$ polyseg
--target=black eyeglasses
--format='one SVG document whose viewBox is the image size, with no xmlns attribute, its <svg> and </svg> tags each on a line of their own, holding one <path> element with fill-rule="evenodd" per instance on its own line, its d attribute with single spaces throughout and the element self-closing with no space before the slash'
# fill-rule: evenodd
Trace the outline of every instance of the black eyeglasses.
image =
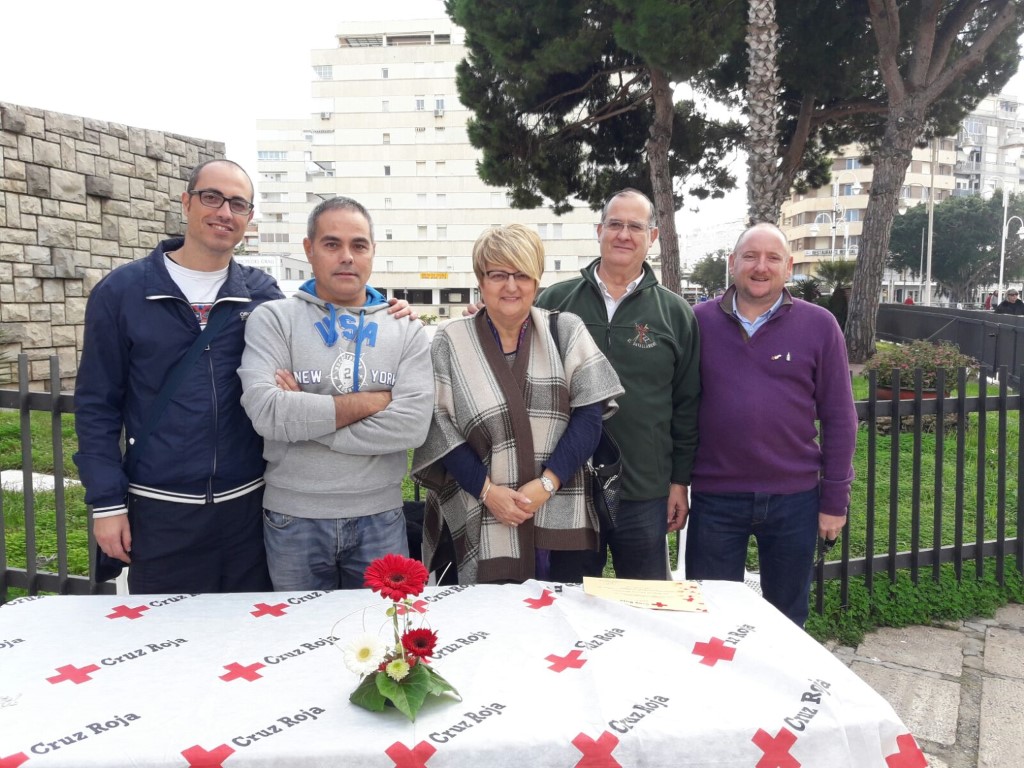
<svg viewBox="0 0 1024 768">
<path fill-rule="evenodd" d="M 228 198 L 218 191 L 211 189 L 204 189 L 200 190 L 188 190 L 189 196 L 198 196 L 200 203 L 204 206 L 213 209 L 220 209 L 223 205 L 227 200 L 231 213 L 238 215 L 247 215 L 254 209 L 254 205 L 249 201 L 241 197 L 236 197 Z"/>
<path fill-rule="evenodd" d="M 817 558 L 815 564 L 816 568 L 821 566 L 824 562 L 826 555 L 836 546 L 839 541 L 838 535 L 837 538 L 830 540 L 819 537 L 817 547 Z"/>
</svg>

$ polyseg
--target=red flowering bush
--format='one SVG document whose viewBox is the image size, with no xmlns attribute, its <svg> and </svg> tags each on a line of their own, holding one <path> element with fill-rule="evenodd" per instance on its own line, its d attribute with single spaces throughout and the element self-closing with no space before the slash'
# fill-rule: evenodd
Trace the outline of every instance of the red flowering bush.
<svg viewBox="0 0 1024 768">
<path fill-rule="evenodd" d="M 392 602 L 385 613 L 392 621 L 394 639 L 390 646 L 375 635 L 361 635 L 344 649 L 346 667 L 363 678 L 349 699 L 355 704 L 371 711 L 383 711 L 388 702 L 413 721 L 429 693 L 438 696 L 447 693 L 461 700 L 457 690 L 429 665 L 437 640 L 437 632 L 427 628 L 410 628 L 410 617 L 413 613 L 411 597 L 418 596 L 424 589 L 429 574 L 420 561 L 394 554 L 389 554 L 373 561 L 365 571 L 363 584 Z"/>
<path fill-rule="evenodd" d="M 960 368 L 976 369 L 979 365 L 977 360 L 960 352 L 956 345 L 945 341 L 934 343 L 923 340 L 916 340 L 906 344 L 880 344 L 876 352 L 864 365 L 863 371 L 865 376 L 872 370 L 877 371 L 877 386 L 890 387 L 894 370 L 900 371 L 900 388 L 913 388 L 915 369 L 922 369 L 922 389 L 933 390 L 937 388 L 937 371 L 944 371 L 944 395 L 948 396 L 956 385 Z"/>
</svg>

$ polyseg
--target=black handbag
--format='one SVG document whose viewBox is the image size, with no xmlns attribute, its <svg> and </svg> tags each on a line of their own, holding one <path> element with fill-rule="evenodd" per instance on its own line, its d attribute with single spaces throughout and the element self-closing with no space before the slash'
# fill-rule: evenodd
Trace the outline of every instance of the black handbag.
<svg viewBox="0 0 1024 768">
<path fill-rule="evenodd" d="M 621 451 L 617 443 L 606 429 L 602 428 L 600 439 L 592 457 L 587 461 L 584 467 L 586 478 L 585 492 L 597 515 L 601 531 L 608 532 L 614 530 L 619 507 L 622 474 Z M 550 332 L 560 356 L 561 352 L 557 327 L 558 311 L 549 314 Z"/>
</svg>

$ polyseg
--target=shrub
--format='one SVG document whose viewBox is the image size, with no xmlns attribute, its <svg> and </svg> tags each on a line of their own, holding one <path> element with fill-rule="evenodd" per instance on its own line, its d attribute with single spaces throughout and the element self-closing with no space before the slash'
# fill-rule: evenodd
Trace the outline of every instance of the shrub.
<svg viewBox="0 0 1024 768">
<path fill-rule="evenodd" d="M 916 340 L 907 344 L 892 344 L 880 345 L 877 351 L 864 365 L 864 376 L 873 370 L 877 372 L 877 382 L 879 386 L 890 386 L 893 372 L 898 369 L 902 388 L 914 386 L 914 370 L 922 370 L 922 387 L 927 390 L 937 390 L 937 378 L 939 369 L 944 372 L 944 395 L 950 395 L 957 382 L 957 375 L 960 368 L 976 368 L 980 365 L 977 360 L 960 352 L 956 345 L 948 342 L 933 343 L 923 340 Z"/>
</svg>

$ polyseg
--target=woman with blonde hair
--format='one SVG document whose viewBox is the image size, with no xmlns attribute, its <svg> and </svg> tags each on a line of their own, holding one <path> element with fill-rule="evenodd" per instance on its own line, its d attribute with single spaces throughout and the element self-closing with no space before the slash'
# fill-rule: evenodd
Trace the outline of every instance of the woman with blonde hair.
<svg viewBox="0 0 1024 768">
<path fill-rule="evenodd" d="M 518 223 L 486 230 L 473 245 L 473 265 L 486 309 L 440 326 L 431 346 L 435 385 L 435 408 L 427 440 L 414 454 L 413 476 L 427 489 L 422 560 L 430 567 L 444 567 L 434 553 L 451 538 L 459 584 L 517 582 L 530 578 L 565 578 L 548 570 L 551 550 L 597 549 L 599 524 L 584 491 L 584 465 L 599 441 L 602 421 L 617 410 L 614 398 L 624 393 L 617 376 L 578 316 L 560 312 L 553 324 L 549 312 L 532 306 L 544 268 L 544 247 L 536 232 Z"/>
</svg>

